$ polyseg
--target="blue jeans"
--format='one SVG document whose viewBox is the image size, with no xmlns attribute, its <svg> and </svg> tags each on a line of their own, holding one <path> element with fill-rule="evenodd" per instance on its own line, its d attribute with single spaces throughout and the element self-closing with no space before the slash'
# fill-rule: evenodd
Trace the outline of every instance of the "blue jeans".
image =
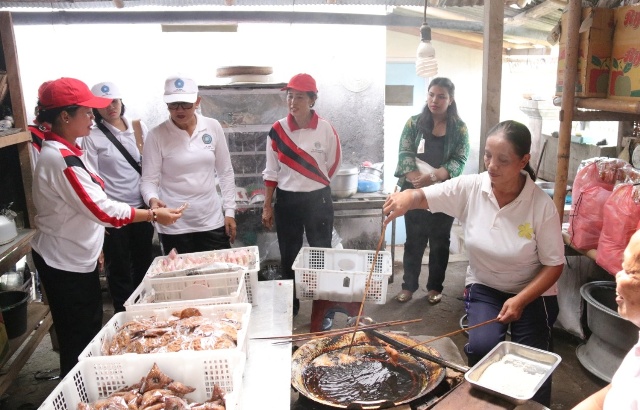
<svg viewBox="0 0 640 410">
<path fill-rule="evenodd" d="M 430 248 L 429 259 L 429 275 L 426 289 L 442 292 L 445 273 L 449 259 L 450 234 L 454 218 L 444 213 L 432 213 L 426 210 L 411 210 L 404 215 L 407 239 L 404 246 L 403 267 L 404 271 L 402 289 L 414 292 L 420 287 L 418 282 L 421 271 L 422 260 L 427 244 Z"/>
<path fill-rule="evenodd" d="M 521 318 L 507 325 L 496 322 L 469 331 L 469 340 L 464 349 L 468 359 L 469 366 L 473 366 L 500 342 L 505 340 L 507 328 L 511 326 L 511 341 L 543 350 L 552 351 L 552 328 L 557 318 L 559 311 L 557 296 L 540 296 L 524 308 Z M 497 317 L 505 301 L 515 295 L 496 290 L 487 286 L 479 284 L 471 284 L 466 287 L 464 297 L 465 305 L 469 327 Z M 549 377 L 534 396 L 533 400 L 550 408 L 551 394 L 551 377 Z"/>
</svg>

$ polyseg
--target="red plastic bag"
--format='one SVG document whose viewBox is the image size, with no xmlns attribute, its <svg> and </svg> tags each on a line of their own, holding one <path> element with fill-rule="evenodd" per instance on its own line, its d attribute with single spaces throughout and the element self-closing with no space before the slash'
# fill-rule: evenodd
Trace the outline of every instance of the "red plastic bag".
<svg viewBox="0 0 640 410">
<path fill-rule="evenodd" d="M 596 263 L 613 275 L 620 271 L 622 268 L 623 253 L 632 235 L 637 229 L 640 222 L 640 185 L 625 184 L 621 184 L 616 187 L 604 206 L 603 213 L 603 219 L 604 223 L 598 244 L 597 249 Z"/>
<path fill-rule="evenodd" d="M 607 200 L 611 194 L 611 190 L 596 184 L 582 189 L 577 201 L 570 214 L 568 231 L 571 239 L 571 244 L 578 249 L 593 249 L 597 248 L 603 225 L 603 208 Z"/>
</svg>

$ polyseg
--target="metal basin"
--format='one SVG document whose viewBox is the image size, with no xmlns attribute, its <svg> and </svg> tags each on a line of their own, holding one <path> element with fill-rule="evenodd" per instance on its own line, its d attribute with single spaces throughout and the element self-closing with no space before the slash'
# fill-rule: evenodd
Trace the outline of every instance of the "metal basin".
<svg viewBox="0 0 640 410">
<path fill-rule="evenodd" d="M 617 305 L 615 301 L 615 282 L 607 281 L 595 281 L 585 284 L 580 288 L 580 292 L 587 305 L 587 320 L 588 326 L 592 333 L 586 344 L 579 345 L 576 350 L 576 354 L 581 364 L 593 374 L 605 381 L 609 382 L 625 356 L 637 341 L 639 329 L 630 322 L 622 318 L 617 312 Z"/>
</svg>

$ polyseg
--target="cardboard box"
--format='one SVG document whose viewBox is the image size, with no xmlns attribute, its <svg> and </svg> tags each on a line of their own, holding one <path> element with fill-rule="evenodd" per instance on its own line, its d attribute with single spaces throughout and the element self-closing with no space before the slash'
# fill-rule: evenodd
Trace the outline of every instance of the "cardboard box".
<svg viewBox="0 0 640 410">
<path fill-rule="evenodd" d="M 640 100 L 640 4 L 621 7 L 614 11 L 615 30 L 613 40 L 611 70 L 608 91 L 608 98 L 624 100 Z"/>
<path fill-rule="evenodd" d="M 605 8 L 583 8 L 582 12 L 579 39 L 579 51 L 575 89 L 575 95 L 581 97 L 606 97 L 609 80 L 609 73 L 611 62 L 612 41 L 614 28 L 614 10 Z M 566 62 L 566 45 L 568 37 L 567 26 L 568 13 L 564 12 L 561 18 L 561 25 L 562 29 L 560 38 L 556 90 L 556 95 L 561 97 L 563 90 L 564 73 Z"/>
</svg>

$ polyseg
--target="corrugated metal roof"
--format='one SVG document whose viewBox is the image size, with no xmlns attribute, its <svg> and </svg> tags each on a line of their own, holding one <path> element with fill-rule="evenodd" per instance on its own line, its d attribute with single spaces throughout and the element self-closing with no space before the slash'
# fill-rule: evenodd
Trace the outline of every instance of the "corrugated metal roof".
<svg viewBox="0 0 640 410">
<path fill-rule="evenodd" d="M 65 0 L 42 1 L 38 0 L 6 1 L 0 0 L 0 9 L 10 9 L 17 12 L 14 21 L 20 24 L 43 24 L 42 20 L 62 24 L 86 23 L 90 21 L 89 13 L 95 13 L 95 22 L 109 23 L 118 20 L 134 20 L 146 17 L 152 19 L 175 19 L 185 24 L 202 23 L 202 19 L 218 20 L 222 21 L 236 17 L 241 21 L 335 24 L 380 24 L 390 26 L 419 27 L 423 14 L 424 0 L 85 0 L 81 1 Z M 519 44 L 528 43 L 531 47 L 545 45 L 547 37 L 559 20 L 567 0 L 505 0 L 504 14 L 505 30 L 505 42 L 512 41 Z M 455 32 L 457 36 L 466 36 L 477 43 L 477 34 L 482 34 L 484 21 L 484 0 L 426 0 L 430 3 L 428 20 L 434 31 Z M 50 11 L 61 14 L 50 19 Z M 122 13 L 133 12 L 124 19 Z M 125 7 L 116 8 L 117 3 Z"/>
<path fill-rule="evenodd" d="M 134 7 L 147 7 L 151 6 L 170 7 L 215 6 L 239 7 L 246 6 L 290 6 L 325 5 L 364 6 L 414 6 L 421 7 L 425 4 L 423 0 L 121 0 L 117 1 L 107 0 L 85 0 L 81 1 L 63 0 L 42 1 L 38 0 L 24 0 L 20 1 L 0 1 L 0 8 L 43 8 L 59 10 L 74 9 L 114 8 L 116 3 L 123 3 L 125 8 Z M 428 0 L 431 7 L 451 7 L 480 6 L 484 5 L 484 0 Z M 505 5 L 515 4 L 523 0 L 505 0 Z M 530 0 L 524 0 L 525 4 L 533 2 Z"/>
</svg>

